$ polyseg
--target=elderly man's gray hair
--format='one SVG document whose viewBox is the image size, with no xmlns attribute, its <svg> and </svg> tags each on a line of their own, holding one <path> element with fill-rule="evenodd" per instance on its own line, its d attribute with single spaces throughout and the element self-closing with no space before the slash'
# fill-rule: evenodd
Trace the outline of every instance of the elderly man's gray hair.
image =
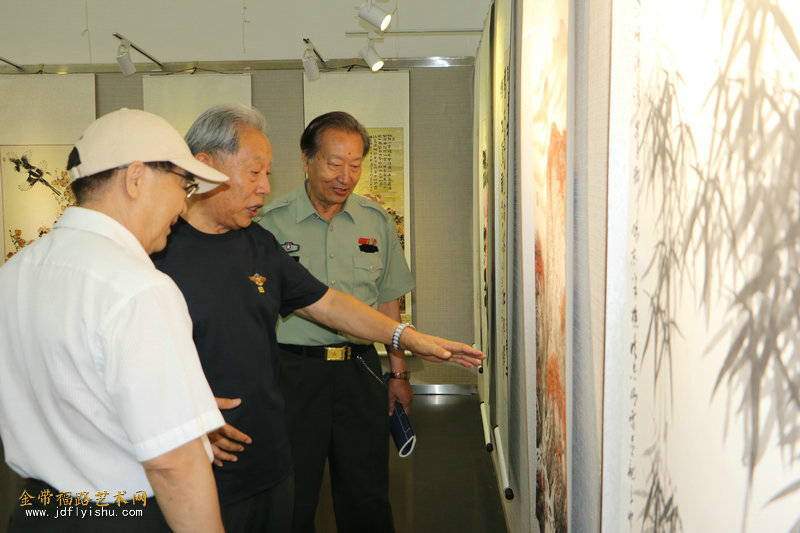
<svg viewBox="0 0 800 533">
<path fill-rule="evenodd" d="M 237 153 L 239 148 L 239 129 L 243 127 L 252 127 L 264 133 L 266 125 L 266 120 L 262 113 L 253 107 L 237 103 L 215 105 L 203 112 L 195 121 L 186 135 L 185 139 L 194 155 L 203 152 L 212 155 L 229 155 Z"/>
</svg>

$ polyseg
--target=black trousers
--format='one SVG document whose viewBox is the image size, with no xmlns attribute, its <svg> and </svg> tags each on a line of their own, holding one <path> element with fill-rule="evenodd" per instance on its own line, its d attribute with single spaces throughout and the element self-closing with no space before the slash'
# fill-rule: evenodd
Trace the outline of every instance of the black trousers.
<svg viewBox="0 0 800 533">
<path fill-rule="evenodd" d="M 293 457 L 295 477 L 294 533 L 313 533 L 315 516 L 326 458 L 329 463 L 334 507 L 338 533 L 393 533 L 394 529 L 388 494 L 389 419 L 386 387 L 357 359 L 346 361 L 328 361 L 281 350 L 281 386 L 286 403 L 287 422 Z M 380 361 L 373 347 L 360 356 L 377 376 L 381 375 Z"/>
<path fill-rule="evenodd" d="M 239 501 L 221 507 L 222 520 L 226 533 L 289 533 L 291 528 L 294 488 L 294 476 L 290 475 L 276 486 Z"/>
<path fill-rule="evenodd" d="M 76 505 L 74 495 L 72 505 L 60 504 L 56 497 L 60 491 L 39 480 L 27 480 L 19 499 L 16 503 L 8 527 L 8 533 L 38 533 L 42 532 L 73 533 L 95 532 L 102 533 L 167 533 L 171 532 L 154 497 L 147 497 L 145 506 L 140 501 L 116 504 L 111 493 L 104 501 L 108 506 L 100 507 L 93 501 L 85 505 Z M 49 503 L 45 497 L 38 498 L 49 490 Z M 95 496 L 89 493 L 90 499 Z"/>
</svg>

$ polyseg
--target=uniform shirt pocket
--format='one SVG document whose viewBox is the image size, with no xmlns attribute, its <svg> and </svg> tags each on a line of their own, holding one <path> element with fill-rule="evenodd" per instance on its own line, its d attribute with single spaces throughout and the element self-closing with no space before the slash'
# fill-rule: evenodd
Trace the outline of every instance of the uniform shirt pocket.
<svg viewBox="0 0 800 533">
<path fill-rule="evenodd" d="M 373 254 L 360 254 L 353 257 L 353 289 L 354 287 L 353 296 L 365 303 L 372 306 L 376 304 L 379 291 L 379 284 L 384 269 L 383 258 Z"/>
</svg>

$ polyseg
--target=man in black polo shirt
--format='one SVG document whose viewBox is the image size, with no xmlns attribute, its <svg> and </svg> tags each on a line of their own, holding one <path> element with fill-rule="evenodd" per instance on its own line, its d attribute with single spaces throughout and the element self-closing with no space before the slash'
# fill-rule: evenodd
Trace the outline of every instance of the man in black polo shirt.
<svg viewBox="0 0 800 533">
<path fill-rule="evenodd" d="M 266 121 L 256 109 L 234 104 L 212 107 L 198 118 L 185 138 L 196 158 L 228 175 L 230 181 L 213 192 L 191 197 L 186 214 L 173 228 L 166 250 L 153 257 L 156 266 L 172 277 L 185 295 L 194 326 L 193 336 L 206 376 L 228 424 L 210 436 L 216 457 L 215 473 L 220 499 L 223 522 L 227 532 L 290 531 L 293 490 L 291 458 L 285 424 L 283 402 L 278 383 L 278 350 L 275 329 L 277 318 L 295 312 L 340 331 L 386 343 L 395 343 L 429 360 L 452 361 L 467 366 L 479 365 L 484 355 L 466 345 L 419 333 L 394 321 L 348 295 L 325 287 L 285 253 L 270 232 L 251 222 L 269 191 L 268 177 L 272 158 L 271 146 L 263 132 Z"/>
</svg>

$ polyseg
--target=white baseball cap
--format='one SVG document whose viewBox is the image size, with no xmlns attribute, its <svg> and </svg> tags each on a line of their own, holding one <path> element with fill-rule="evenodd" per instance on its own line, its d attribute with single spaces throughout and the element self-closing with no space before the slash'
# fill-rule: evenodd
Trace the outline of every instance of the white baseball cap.
<svg viewBox="0 0 800 533">
<path fill-rule="evenodd" d="M 170 162 L 198 178 L 198 193 L 207 192 L 229 179 L 225 174 L 197 160 L 192 154 L 188 146 L 177 130 L 163 118 L 154 114 L 140 110 L 123 108 L 103 116 L 88 126 L 76 143 L 70 158 L 71 167 L 67 170 L 72 181 L 108 170 L 128 165 L 134 161 L 149 162 Z"/>
</svg>

